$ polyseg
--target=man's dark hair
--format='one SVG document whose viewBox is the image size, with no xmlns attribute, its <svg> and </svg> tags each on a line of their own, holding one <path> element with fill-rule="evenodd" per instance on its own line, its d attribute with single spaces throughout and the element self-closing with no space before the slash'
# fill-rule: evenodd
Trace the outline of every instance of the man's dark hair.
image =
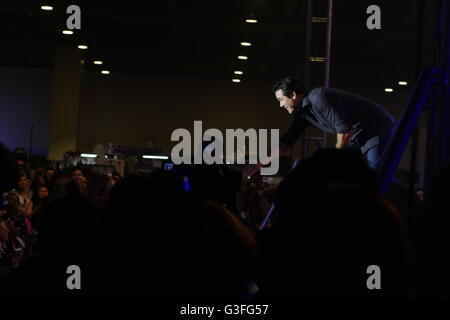
<svg viewBox="0 0 450 320">
<path fill-rule="evenodd" d="M 291 97 L 293 92 L 296 92 L 296 94 L 302 94 L 306 93 L 305 87 L 296 79 L 291 76 L 278 80 L 273 87 L 273 92 L 275 92 L 281 89 L 284 95 L 288 97 Z"/>
<path fill-rule="evenodd" d="M 69 170 L 70 170 L 69 173 L 71 175 L 76 171 L 81 171 L 84 176 L 85 174 L 85 173 L 83 169 L 81 168 L 83 167 L 77 166 L 72 166 L 74 167 L 70 167 Z"/>
</svg>

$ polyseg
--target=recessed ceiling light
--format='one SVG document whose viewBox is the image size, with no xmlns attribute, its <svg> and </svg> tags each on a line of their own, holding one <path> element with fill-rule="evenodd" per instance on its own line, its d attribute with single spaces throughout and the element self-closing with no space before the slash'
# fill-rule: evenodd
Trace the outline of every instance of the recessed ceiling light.
<svg viewBox="0 0 450 320">
<path fill-rule="evenodd" d="M 238 75 L 242 75 L 244 73 L 241 71 L 234 71 L 234 74 Z"/>
<path fill-rule="evenodd" d="M 63 30 L 62 33 L 66 35 L 72 35 L 73 33 L 73 31 L 69 30 Z"/>
<path fill-rule="evenodd" d="M 142 158 L 146 159 L 150 159 L 165 160 L 169 159 L 169 157 L 167 156 L 151 155 L 143 155 Z"/>
<path fill-rule="evenodd" d="M 238 59 L 242 60 L 246 60 L 249 58 L 246 56 L 238 56 Z"/>
<path fill-rule="evenodd" d="M 239 79 L 232 79 L 232 82 L 238 83 L 242 80 Z"/>
<path fill-rule="evenodd" d="M 45 11 L 49 11 L 53 10 L 53 7 L 48 5 L 45 5 L 41 6 L 41 9 Z"/>
<path fill-rule="evenodd" d="M 408 83 L 405 81 L 399 81 L 398 84 L 404 86 L 406 86 Z"/>
<path fill-rule="evenodd" d="M 91 154 L 84 153 L 80 154 L 81 157 L 86 158 L 96 158 L 97 156 L 97 154 Z"/>
<path fill-rule="evenodd" d="M 257 23 L 257 20 L 255 19 L 246 19 L 245 21 L 248 23 Z"/>
<path fill-rule="evenodd" d="M 93 62 L 95 65 L 102 65 L 103 62 L 98 60 L 97 60 Z"/>
<path fill-rule="evenodd" d="M 385 90 L 384 88 L 385 92 L 393 92 L 393 89 L 391 88 L 385 88 Z"/>
<path fill-rule="evenodd" d="M 251 43 L 249 42 L 241 42 L 240 44 L 243 46 L 251 46 Z"/>
<path fill-rule="evenodd" d="M 106 70 L 102 70 L 101 73 L 104 74 L 110 74 L 110 71 Z"/>
<path fill-rule="evenodd" d="M 78 48 L 84 50 L 88 49 L 88 46 L 84 45 L 78 45 Z"/>
</svg>

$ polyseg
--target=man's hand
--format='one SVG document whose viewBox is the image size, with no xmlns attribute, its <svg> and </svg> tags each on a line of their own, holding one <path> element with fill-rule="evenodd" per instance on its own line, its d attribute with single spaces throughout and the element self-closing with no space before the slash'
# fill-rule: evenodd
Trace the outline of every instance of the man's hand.
<svg viewBox="0 0 450 320">
<path fill-rule="evenodd" d="M 343 134 L 338 133 L 337 135 L 337 139 L 336 148 L 339 149 L 345 148 L 348 144 L 351 138 L 351 132 L 347 133 L 343 133 Z"/>
<path fill-rule="evenodd" d="M 259 164 L 252 165 L 248 165 L 242 172 L 244 180 L 248 180 L 254 175 L 258 172 L 259 172 L 262 165 L 261 163 L 257 163 Z"/>
<path fill-rule="evenodd" d="M 264 165 L 258 162 L 256 165 L 250 165 L 243 170 L 243 177 L 245 180 L 249 180 L 253 175 L 260 171 L 261 167 L 265 166 Z M 279 149 L 278 157 L 281 157 L 287 155 L 290 148 L 282 143 L 281 142 Z"/>
</svg>

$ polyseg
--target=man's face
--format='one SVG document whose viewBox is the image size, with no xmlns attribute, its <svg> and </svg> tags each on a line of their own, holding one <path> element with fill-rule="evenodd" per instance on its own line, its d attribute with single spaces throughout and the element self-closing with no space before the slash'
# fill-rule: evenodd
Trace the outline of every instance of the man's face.
<svg viewBox="0 0 450 320">
<path fill-rule="evenodd" d="M 40 175 L 38 178 L 38 185 L 42 186 L 46 184 L 46 182 L 45 177 Z"/>
<path fill-rule="evenodd" d="M 51 181 L 52 177 L 54 173 L 54 170 L 47 170 L 47 180 L 50 181 Z"/>
<path fill-rule="evenodd" d="M 39 199 L 42 199 L 48 196 L 49 192 L 48 194 L 48 189 L 45 187 L 41 187 L 38 189 L 38 193 Z"/>
<path fill-rule="evenodd" d="M 88 195 L 88 198 L 92 204 L 101 210 L 104 208 L 108 201 L 111 190 L 115 184 L 114 180 L 111 178 L 105 181 L 98 181 L 94 182 L 91 186 L 91 189 Z"/>
<path fill-rule="evenodd" d="M 417 190 L 416 193 L 420 200 L 423 201 L 424 199 L 424 191 L 422 190 Z"/>
<path fill-rule="evenodd" d="M 56 181 L 55 184 L 57 188 L 64 188 L 64 187 L 68 182 L 68 177 L 64 176 L 60 176 Z"/>
<path fill-rule="evenodd" d="M 20 190 L 24 190 L 28 188 L 29 186 L 29 182 L 27 178 L 23 176 L 19 178 L 18 183 L 18 187 Z"/>
<path fill-rule="evenodd" d="M 76 170 L 72 172 L 71 176 L 71 180 L 75 182 L 77 182 L 83 179 L 84 177 L 84 176 L 81 170 Z"/>
<path fill-rule="evenodd" d="M 296 106 L 298 105 L 301 100 L 302 96 L 296 95 L 295 91 L 294 93 L 293 91 L 292 97 L 285 96 L 282 90 L 280 89 L 275 92 L 276 99 L 279 101 L 281 108 L 285 108 L 291 115 L 295 110 Z"/>
</svg>

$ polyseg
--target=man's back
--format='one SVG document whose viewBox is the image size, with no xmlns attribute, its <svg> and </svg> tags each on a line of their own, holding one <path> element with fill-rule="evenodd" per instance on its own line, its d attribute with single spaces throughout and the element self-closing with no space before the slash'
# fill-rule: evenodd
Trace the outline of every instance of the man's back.
<svg viewBox="0 0 450 320">
<path fill-rule="evenodd" d="M 320 87 L 310 91 L 303 100 L 302 107 L 302 111 L 309 122 L 328 132 L 339 133 L 352 132 L 352 141 L 362 147 L 363 152 L 375 144 L 380 139 L 386 140 L 389 136 L 395 121 L 386 109 L 372 101 L 356 94 L 341 90 L 329 88 Z M 320 125 L 325 123 L 330 125 L 330 130 L 326 130 Z M 320 123 L 314 123 L 316 118 Z"/>
</svg>

